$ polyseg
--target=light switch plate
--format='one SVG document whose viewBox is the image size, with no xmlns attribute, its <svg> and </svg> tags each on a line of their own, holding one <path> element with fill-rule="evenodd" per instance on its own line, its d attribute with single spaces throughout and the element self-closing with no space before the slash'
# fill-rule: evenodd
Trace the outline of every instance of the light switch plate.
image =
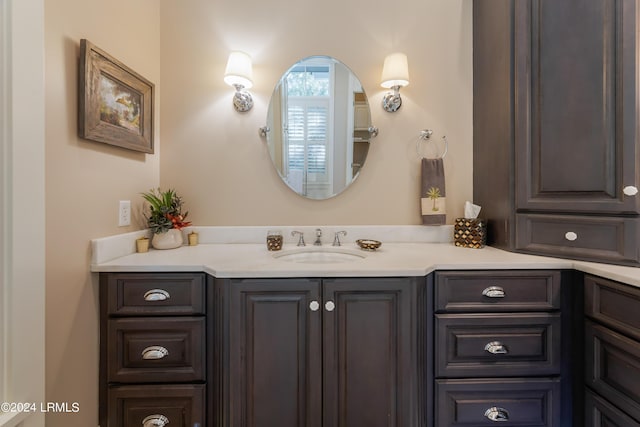
<svg viewBox="0 0 640 427">
<path fill-rule="evenodd" d="M 131 223 L 131 202 L 128 200 L 120 200 L 119 203 L 119 207 L 118 226 L 129 226 Z"/>
</svg>

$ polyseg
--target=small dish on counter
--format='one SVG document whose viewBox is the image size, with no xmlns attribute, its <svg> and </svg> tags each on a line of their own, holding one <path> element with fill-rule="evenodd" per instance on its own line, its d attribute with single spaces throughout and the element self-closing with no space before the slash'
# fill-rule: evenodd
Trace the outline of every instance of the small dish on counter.
<svg viewBox="0 0 640 427">
<path fill-rule="evenodd" d="M 357 240 L 356 241 L 357 245 L 362 249 L 368 251 L 374 251 L 378 249 L 381 245 L 382 244 L 380 241 L 368 239 L 359 239 Z"/>
</svg>

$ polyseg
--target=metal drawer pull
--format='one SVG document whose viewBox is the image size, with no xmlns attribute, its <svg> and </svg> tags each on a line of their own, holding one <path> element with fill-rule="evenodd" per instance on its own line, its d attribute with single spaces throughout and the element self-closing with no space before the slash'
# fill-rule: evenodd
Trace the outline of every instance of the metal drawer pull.
<svg viewBox="0 0 640 427">
<path fill-rule="evenodd" d="M 309 307 L 311 311 L 318 311 L 318 310 L 320 306 L 319 302 L 315 300 L 314 300 L 310 302 Z"/>
<path fill-rule="evenodd" d="M 325 309 L 330 312 L 334 310 L 335 308 L 335 303 L 332 301 L 327 301 L 325 304 Z"/>
<path fill-rule="evenodd" d="M 638 194 L 638 190 L 637 187 L 633 186 L 627 186 L 623 188 L 623 193 L 628 196 L 634 196 Z"/>
<path fill-rule="evenodd" d="M 155 415 L 150 415 L 144 418 L 142 422 L 143 427 L 163 427 L 169 424 L 169 420 L 166 416 L 158 414 L 153 414 Z"/>
<path fill-rule="evenodd" d="M 503 422 L 509 420 L 509 414 L 507 410 L 503 408 L 495 407 L 491 407 L 485 411 L 484 416 L 490 420 L 496 422 Z"/>
<path fill-rule="evenodd" d="M 162 301 L 166 300 L 170 298 L 170 294 L 166 291 L 162 289 L 152 289 L 144 293 L 144 300 L 147 301 Z"/>
<path fill-rule="evenodd" d="M 151 346 L 144 349 L 141 354 L 144 360 L 158 360 L 163 358 L 169 355 L 169 353 L 167 349 L 161 346 Z"/>
<path fill-rule="evenodd" d="M 565 233 L 565 239 L 571 241 L 575 241 L 578 237 L 577 233 L 573 232 L 569 232 Z"/>
<path fill-rule="evenodd" d="M 500 342 L 498 341 L 494 341 L 487 343 L 484 348 L 484 350 L 492 354 L 508 354 L 508 350 L 506 346 Z"/>
<path fill-rule="evenodd" d="M 491 298 L 503 298 L 507 295 L 506 294 L 503 288 L 498 286 L 491 286 L 486 288 L 482 291 L 482 295 Z"/>
</svg>

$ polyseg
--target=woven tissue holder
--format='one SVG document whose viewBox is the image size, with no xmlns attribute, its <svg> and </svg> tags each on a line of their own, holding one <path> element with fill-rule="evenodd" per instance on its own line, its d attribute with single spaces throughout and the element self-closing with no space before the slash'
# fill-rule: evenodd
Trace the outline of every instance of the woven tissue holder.
<svg viewBox="0 0 640 427">
<path fill-rule="evenodd" d="M 487 233 L 486 220 L 474 218 L 456 218 L 454 222 L 454 240 L 455 246 L 478 249 L 483 248 L 486 244 L 486 237 Z"/>
</svg>

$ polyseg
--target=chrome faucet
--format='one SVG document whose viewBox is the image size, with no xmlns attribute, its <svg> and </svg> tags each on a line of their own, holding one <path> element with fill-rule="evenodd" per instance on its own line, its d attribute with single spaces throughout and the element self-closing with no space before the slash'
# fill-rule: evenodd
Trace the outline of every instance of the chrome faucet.
<svg viewBox="0 0 640 427">
<path fill-rule="evenodd" d="M 322 230 L 319 228 L 318 228 L 315 230 L 316 234 L 316 239 L 314 243 L 315 246 L 320 246 L 322 245 L 321 238 L 322 234 Z"/>
<path fill-rule="evenodd" d="M 333 246 L 341 246 L 341 243 L 339 237 L 341 235 L 346 236 L 348 232 L 344 231 L 337 231 L 339 232 L 335 232 L 334 240 L 333 242 Z"/>
<path fill-rule="evenodd" d="M 303 232 L 299 231 L 292 231 L 291 234 L 291 236 L 299 235 L 299 239 L 297 245 L 298 246 L 306 246 L 306 244 L 304 240 L 304 236 Z"/>
</svg>

